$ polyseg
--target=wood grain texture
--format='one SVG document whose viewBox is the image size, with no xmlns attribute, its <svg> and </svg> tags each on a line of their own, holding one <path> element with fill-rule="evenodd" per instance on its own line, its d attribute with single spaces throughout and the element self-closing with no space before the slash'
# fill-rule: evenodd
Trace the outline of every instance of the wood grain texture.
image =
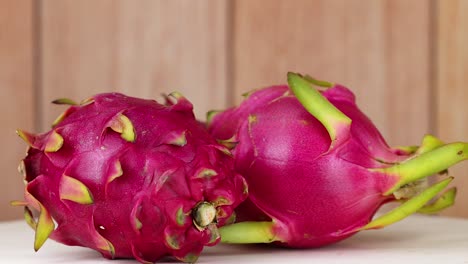
<svg viewBox="0 0 468 264">
<path fill-rule="evenodd" d="M 63 108 L 51 106 L 48 102 L 59 97 L 68 97 L 80 100 L 98 92 L 119 91 L 130 95 L 158 99 L 161 93 L 168 93 L 176 90 L 181 92 L 193 102 L 197 116 L 203 119 L 207 110 L 226 106 L 226 1 L 193 1 L 181 0 L 173 1 L 147 0 L 135 2 L 131 0 L 100 0 L 96 1 L 50 0 L 43 1 L 42 12 L 42 106 L 44 117 L 42 129 L 46 129 Z"/>
<path fill-rule="evenodd" d="M 408 1 L 404 0 L 298 0 L 294 1 L 278 0 L 261 0 L 257 1 L 241 0 L 234 3 L 234 74 L 233 78 L 235 90 L 234 103 L 241 100 L 240 94 L 251 89 L 273 84 L 285 83 L 287 71 L 296 71 L 309 74 L 318 78 L 344 84 L 352 89 L 356 93 L 359 105 L 373 120 L 391 144 L 418 144 L 429 128 L 429 48 L 429 1 L 423 0 Z"/>
<path fill-rule="evenodd" d="M 33 41 L 32 28 L 33 6 L 31 0 L 22 0 L 18 1 L 0 1 L 0 113 L 0 121 L 1 125 L 0 138 L 1 151 L 0 156 L 0 168 L 2 172 L 0 178 L 2 189 L 0 193 L 0 220 L 3 220 L 22 217 L 23 208 L 15 208 L 9 205 L 10 200 L 23 200 L 23 183 L 22 176 L 18 173 L 17 168 L 20 160 L 24 157 L 26 145 L 15 133 L 16 129 L 20 128 L 31 131 L 33 127 L 33 112 L 34 108 L 33 91 Z"/>
<path fill-rule="evenodd" d="M 441 139 L 448 142 L 453 141 L 463 141 L 468 142 L 468 43 L 468 1 L 464 0 L 454 0 L 452 1 L 438 1 L 437 46 L 437 81 L 435 102 L 437 106 L 437 133 Z M 468 162 L 466 161 L 454 167 L 449 173 L 455 177 L 454 183 L 458 188 L 458 194 L 456 206 L 446 211 L 447 215 L 468 217 Z"/>
</svg>

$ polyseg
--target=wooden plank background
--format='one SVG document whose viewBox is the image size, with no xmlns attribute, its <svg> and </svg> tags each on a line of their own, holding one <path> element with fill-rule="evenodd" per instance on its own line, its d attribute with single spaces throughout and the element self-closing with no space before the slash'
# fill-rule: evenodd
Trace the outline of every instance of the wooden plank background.
<svg viewBox="0 0 468 264">
<path fill-rule="evenodd" d="M 0 159 L 0 167 L 1 171 L 0 178 L 1 183 L 0 198 L 0 220 L 23 217 L 23 209 L 10 206 L 10 200 L 21 198 L 24 186 L 22 177 L 17 170 L 18 163 L 25 154 L 26 146 L 15 134 L 16 128 L 23 128 L 29 130 L 34 129 L 35 92 L 33 88 L 35 60 L 33 50 L 33 0 L 21 0 L 17 1 L 0 1 L 0 122 L 1 126 L 0 133 L 0 144 L 1 148 Z"/>
<path fill-rule="evenodd" d="M 226 12 L 227 4 L 226 0 L 190 1 L 183 0 L 171 1 L 160 1 L 146 0 L 136 3 L 132 1 L 94 0 L 75 1 L 71 0 L 50 0 L 43 2 L 41 9 L 41 90 L 42 94 L 41 107 L 43 115 L 42 128 L 47 128 L 63 108 L 49 105 L 54 98 L 68 97 L 80 100 L 86 98 L 95 93 L 109 91 L 119 91 L 130 95 L 151 98 L 160 98 L 160 94 L 178 90 L 193 101 L 197 115 L 202 116 L 212 107 L 221 108 L 225 106 L 227 98 L 226 73 Z"/>
<path fill-rule="evenodd" d="M 21 176 L 16 172 L 16 165 L 24 153 L 24 144 L 14 136 L 14 130 L 18 127 L 37 132 L 46 130 L 64 107 L 49 105 L 54 98 L 67 97 L 80 100 L 98 92 L 119 91 L 135 96 L 157 98 L 163 93 L 179 90 L 192 100 L 198 117 L 203 120 L 205 111 L 233 105 L 241 100 L 240 94 L 251 89 L 272 84 L 286 83 L 286 71 L 306 72 L 319 78 L 345 84 L 357 94 L 360 106 L 374 121 L 391 145 L 418 144 L 425 133 L 434 133 L 446 141 L 468 140 L 468 90 L 465 86 L 468 79 L 468 1 L 400 0 L 235 0 L 166 1 L 162 0 L 144 0 L 136 2 L 129 0 L 82 0 L 14 1 L 0 0 L 0 89 L 2 113 L 1 143 L 7 151 L 0 153 L 1 179 L 6 188 L 0 194 L 0 220 L 22 217 L 21 213 L 7 204 L 9 200 L 21 198 L 22 188 Z M 457 205 L 445 214 L 455 216 L 468 217 L 468 163 L 454 167 L 459 194 Z"/>
<path fill-rule="evenodd" d="M 438 6 L 437 10 L 438 14 L 437 27 L 437 76 L 436 80 L 437 86 L 435 97 L 433 102 L 436 106 L 437 110 L 436 119 L 436 130 L 438 135 L 443 139 L 447 141 L 468 141 L 468 1 L 464 0 L 455 0 L 453 1 L 438 1 Z M 468 161 L 455 166 L 450 172 L 455 178 L 454 185 L 458 186 L 458 197 L 455 206 L 447 210 L 444 214 L 459 216 L 468 217 Z"/>
</svg>

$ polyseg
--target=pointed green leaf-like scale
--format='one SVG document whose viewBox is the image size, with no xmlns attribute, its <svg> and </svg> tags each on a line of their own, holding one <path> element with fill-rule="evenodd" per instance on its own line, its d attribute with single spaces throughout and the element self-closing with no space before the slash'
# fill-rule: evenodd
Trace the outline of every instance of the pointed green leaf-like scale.
<svg viewBox="0 0 468 264">
<path fill-rule="evenodd" d="M 164 100 L 164 104 L 165 106 L 169 106 L 173 105 L 173 101 L 172 103 L 171 99 L 168 94 L 164 93 L 159 94 L 161 95 L 161 96 Z"/>
<path fill-rule="evenodd" d="M 212 111 L 208 111 L 206 115 L 206 124 L 209 126 L 216 115 L 220 114 L 221 113 L 223 112 L 219 110 L 210 110 Z"/>
<path fill-rule="evenodd" d="M 143 226 L 142 222 L 137 218 L 135 218 L 133 224 L 134 222 L 134 228 L 137 230 L 141 230 L 141 229 Z"/>
<path fill-rule="evenodd" d="M 26 206 L 24 208 L 24 217 L 27 224 L 34 230 L 38 229 L 37 228 L 37 224 L 35 220 L 31 210 Z"/>
<path fill-rule="evenodd" d="M 34 145 L 35 139 L 36 141 L 36 136 L 28 132 L 19 129 L 17 130 L 16 131 L 17 135 L 22 139 L 31 147 L 36 148 Z"/>
<path fill-rule="evenodd" d="M 334 85 L 333 83 L 326 81 L 318 80 L 308 75 L 305 75 L 303 78 L 308 81 L 308 82 L 317 86 L 329 88 L 333 87 Z"/>
<path fill-rule="evenodd" d="M 253 89 L 252 89 L 248 91 L 241 94 L 241 95 L 245 101 L 246 100 L 249 98 L 250 98 L 251 95 L 259 91 L 260 90 L 262 89 L 260 88 L 255 88 Z"/>
<path fill-rule="evenodd" d="M 115 180 L 123 175 L 123 170 L 121 164 L 119 160 L 115 160 L 113 164 L 111 164 L 109 169 L 108 174 L 107 182 L 104 188 L 104 192 L 107 197 L 108 194 L 108 188 L 109 184 Z"/>
<path fill-rule="evenodd" d="M 174 98 L 178 100 L 185 99 L 185 98 L 182 94 L 182 93 L 175 91 L 173 93 L 172 91 L 169 95 L 169 96 Z"/>
<path fill-rule="evenodd" d="M 91 98 L 88 98 L 80 102 L 80 106 L 85 106 L 91 104 L 95 102 L 95 99 L 93 97 L 89 97 Z"/>
<path fill-rule="evenodd" d="M 108 258 L 113 259 L 114 259 L 115 255 L 115 248 L 113 244 L 108 240 L 101 235 L 95 228 L 92 227 L 95 227 L 91 224 L 91 226 L 88 226 L 88 230 L 91 232 L 90 234 L 95 247 L 101 251 L 99 252 Z M 90 223 L 95 223 L 94 216 L 92 216 L 91 221 L 92 222 Z"/>
<path fill-rule="evenodd" d="M 399 221 L 416 212 L 432 199 L 450 183 L 454 178 L 449 178 L 444 180 L 437 183 L 423 191 L 418 195 L 408 200 L 398 207 L 383 215 L 372 221 L 368 224 L 359 230 L 377 229 L 382 228 L 389 225 Z"/>
<path fill-rule="evenodd" d="M 453 187 L 449 189 L 434 202 L 425 206 L 418 210 L 418 213 L 429 214 L 434 214 L 439 212 L 453 205 L 455 201 L 457 189 Z"/>
<path fill-rule="evenodd" d="M 142 198 L 139 198 L 135 203 L 130 214 L 130 222 L 133 229 L 136 233 L 139 233 L 143 225 L 138 216 L 140 213 L 142 209 L 141 202 L 142 202 Z"/>
<path fill-rule="evenodd" d="M 113 181 L 117 178 L 123 175 L 123 172 L 121 164 L 119 160 L 118 160 L 114 162 L 114 163 L 111 167 L 109 173 L 110 173 L 109 177 L 107 181 L 109 183 Z"/>
<path fill-rule="evenodd" d="M 431 135 L 426 135 L 423 139 L 421 146 L 418 149 L 415 154 L 418 155 L 425 153 L 444 145 L 444 142 L 443 142 L 439 139 Z"/>
<path fill-rule="evenodd" d="M 74 108 L 68 108 L 67 110 L 62 113 L 54 120 L 52 124 L 52 128 L 53 128 L 59 124 L 61 122 L 68 116 L 73 112 L 76 110 L 71 110 Z"/>
<path fill-rule="evenodd" d="M 249 91 L 248 91 L 241 94 L 241 95 L 244 99 L 248 99 L 254 92 L 258 91 L 258 89 L 254 89 Z"/>
<path fill-rule="evenodd" d="M 170 234 L 166 233 L 165 235 L 165 239 L 166 245 L 170 248 L 174 250 L 179 250 L 180 248 L 180 243 L 177 236 Z"/>
<path fill-rule="evenodd" d="M 74 101 L 74 100 L 67 98 L 60 98 L 52 101 L 53 104 L 64 105 L 76 105 L 79 104 Z"/>
<path fill-rule="evenodd" d="M 290 88 L 307 111 L 321 122 L 328 132 L 332 141 L 330 149 L 337 145 L 348 138 L 352 120 L 339 110 L 323 96 L 322 96 L 320 92 L 312 86 L 312 83 L 297 74 L 289 72 L 288 75 L 288 83 Z"/>
<path fill-rule="evenodd" d="M 11 201 L 10 204 L 12 206 L 26 206 L 29 204 L 25 201 L 18 201 L 14 200 L 16 201 Z"/>
<path fill-rule="evenodd" d="M 53 122 L 51 126 L 53 128 L 55 127 L 61 122 L 65 119 L 65 112 L 64 112 L 60 114 Z"/>
<path fill-rule="evenodd" d="M 175 98 L 176 100 L 176 102 L 171 105 L 173 110 L 180 111 L 192 111 L 193 107 L 192 103 L 188 100 L 179 92 L 173 92 L 169 94 L 169 97 Z"/>
<path fill-rule="evenodd" d="M 231 150 L 234 149 L 239 142 L 238 141 L 236 138 L 235 134 L 234 136 L 228 139 L 224 140 L 217 140 L 219 144 L 220 144 Z M 229 156 L 232 156 L 232 154 L 229 150 Z"/>
<path fill-rule="evenodd" d="M 37 251 L 40 249 L 54 229 L 55 225 L 49 213 L 41 203 L 40 205 L 40 214 L 37 222 L 36 229 L 34 245 L 34 250 Z"/>
<path fill-rule="evenodd" d="M 170 134 L 168 139 L 167 144 L 169 144 L 182 147 L 186 145 L 187 144 L 186 131 L 184 131 L 180 133 L 174 133 Z"/>
<path fill-rule="evenodd" d="M 115 254 L 115 249 L 112 243 L 103 237 L 99 235 L 99 238 L 95 241 L 97 248 L 103 251 L 112 259 L 114 258 Z M 97 231 L 96 233 L 98 234 Z"/>
<path fill-rule="evenodd" d="M 197 261 L 199 257 L 199 255 L 193 253 L 189 253 L 183 257 L 175 257 L 179 260 L 186 263 L 193 263 L 197 262 Z"/>
<path fill-rule="evenodd" d="M 112 121 L 110 125 L 111 129 L 118 133 L 121 133 L 121 137 L 127 141 L 130 142 L 134 142 L 136 137 L 136 135 L 133 124 L 132 123 L 129 118 L 122 114 L 118 114 Z"/>
<path fill-rule="evenodd" d="M 19 173 L 25 178 L 26 176 L 26 171 L 25 164 L 24 160 L 21 160 L 18 166 L 18 168 L 17 168 Z"/>
<path fill-rule="evenodd" d="M 172 105 L 175 105 L 181 102 L 189 101 L 184 97 L 185 96 L 181 93 L 176 91 L 172 92 L 166 97 L 168 98 L 173 98 L 177 101 L 172 103 L 174 104 Z M 171 99 L 167 99 L 169 100 Z"/>
<path fill-rule="evenodd" d="M 92 195 L 90 191 L 83 183 L 76 179 L 69 176 L 63 175 L 60 184 L 59 189 L 60 195 L 60 199 L 72 201 L 81 204 L 90 204 L 94 203 Z"/>
<path fill-rule="evenodd" d="M 224 154 L 230 157 L 233 157 L 233 155 L 229 148 L 223 145 L 210 145 L 213 147 Z M 220 144 L 222 144 L 221 142 Z"/>
<path fill-rule="evenodd" d="M 44 151 L 47 152 L 57 152 L 63 145 L 64 140 L 62 136 L 55 131 L 53 130 L 48 137 L 46 142 L 45 143 Z"/>
<path fill-rule="evenodd" d="M 468 143 L 458 142 L 441 146 L 399 164 L 387 168 L 371 169 L 369 170 L 383 173 L 391 176 L 398 177 L 399 181 L 391 188 L 385 192 L 385 195 L 389 195 L 404 185 L 440 172 L 461 161 L 468 159 Z"/>
<path fill-rule="evenodd" d="M 179 226 L 184 226 L 186 221 L 187 216 L 184 212 L 182 207 L 178 209 L 176 215 L 176 221 Z"/>
<path fill-rule="evenodd" d="M 207 168 L 199 169 L 196 175 L 196 178 L 210 178 L 215 176 L 219 174 L 215 171 L 215 170 Z"/>
</svg>

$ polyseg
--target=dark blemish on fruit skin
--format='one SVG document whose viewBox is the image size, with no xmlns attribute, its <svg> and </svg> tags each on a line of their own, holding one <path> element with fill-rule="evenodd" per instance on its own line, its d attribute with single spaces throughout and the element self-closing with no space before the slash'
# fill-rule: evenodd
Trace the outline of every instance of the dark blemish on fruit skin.
<svg viewBox="0 0 468 264">
<path fill-rule="evenodd" d="M 461 150 L 456 154 L 458 155 L 462 155 L 463 153 L 463 151 Z"/>
</svg>

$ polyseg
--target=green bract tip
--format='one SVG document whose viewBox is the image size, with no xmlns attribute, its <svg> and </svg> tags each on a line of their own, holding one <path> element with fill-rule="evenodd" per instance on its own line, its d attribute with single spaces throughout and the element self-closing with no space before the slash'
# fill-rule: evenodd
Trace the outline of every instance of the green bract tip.
<svg viewBox="0 0 468 264">
<path fill-rule="evenodd" d="M 67 98 L 60 98 L 52 101 L 53 104 L 64 105 L 76 105 L 79 104 L 74 101 L 74 100 Z"/>
<path fill-rule="evenodd" d="M 359 230 L 375 229 L 382 228 L 389 225 L 399 221 L 416 212 L 424 206 L 428 202 L 432 199 L 450 183 L 454 178 L 449 178 L 437 183 L 423 191 L 418 195 L 408 200 L 398 207 L 372 221 L 368 224 Z"/>
<path fill-rule="evenodd" d="M 328 132 L 332 141 L 330 149 L 341 142 L 348 138 L 351 123 L 351 119 L 348 117 L 338 109 L 321 94 L 314 86 L 317 83 L 323 84 L 321 83 L 332 84 L 325 82 L 321 82 L 311 79 L 312 81 L 306 79 L 299 74 L 288 72 L 288 83 L 292 91 L 297 98 L 307 111 L 321 122 Z"/>
<path fill-rule="evenodd" d="M 402 163 L 386 168 L 372 169 L 370 170 L 381 172 L 391 176 L 399 177 L 399 180 L 392 188 L 385 192 L 385 195 L 389 195 L 404 185 L 415 181 L 438 173 L 447 169 L 451 166 L 461 161 L 468 159 L 468 143 L 458 142 L 440 146 L 436 148 L 407 160 Z"/>
<path fill-rule="evenodd" d="M 430 204 L 426 205 L 420 209 L 419 208 L 418 213 L 429 214 L 434 214 L 439 212 L 453 205 L 455 201 L 457 189 L 454 186 L 443 193 L 437 200 Z"/>
</svg>

